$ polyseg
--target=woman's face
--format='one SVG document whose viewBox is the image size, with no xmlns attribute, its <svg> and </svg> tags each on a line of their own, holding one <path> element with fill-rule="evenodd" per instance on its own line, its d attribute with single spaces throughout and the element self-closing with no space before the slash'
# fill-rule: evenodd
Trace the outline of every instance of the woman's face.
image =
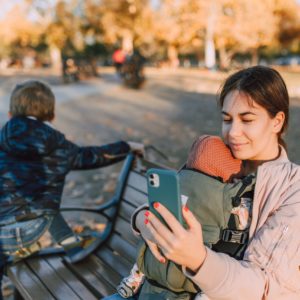
<svg viewBox="0 0 300 300">
<path fill-rule="evenodd" d="M 245 94 L 236 90 L 233 90 L 225 96 L 222 112 L 223 119 L 222 126 L 222 134 L 225 142 L 231 149 L 234 156 L 239 159 L 244 160 L 249 160 L 262 161 L 274 159 L 278 156 L 279 151 L 278 140 L 278 134 L 282 127 L 284 119 L 284 114 L 281 112 L 277 114 L 274 118 L 271 118 L 265 108 L 264 108 L 253 101 Z"/>
</svg>

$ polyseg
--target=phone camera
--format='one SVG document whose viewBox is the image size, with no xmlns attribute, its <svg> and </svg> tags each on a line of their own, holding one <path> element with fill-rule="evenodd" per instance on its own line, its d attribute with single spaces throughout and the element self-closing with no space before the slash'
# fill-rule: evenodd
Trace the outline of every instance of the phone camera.
<svg viewBox="0 0 300 300">
<path fill-rule="evenodd" d="M 154 179 L 154 174 L 150 174 L 149 178 L 150 177 L 152 179 Z"/>
<path fill-rule="evenodd" d="M 152 180 L 150 180 L 150 183 L 153 187 L 154 185 L 154 181 Z"/>
</svg>

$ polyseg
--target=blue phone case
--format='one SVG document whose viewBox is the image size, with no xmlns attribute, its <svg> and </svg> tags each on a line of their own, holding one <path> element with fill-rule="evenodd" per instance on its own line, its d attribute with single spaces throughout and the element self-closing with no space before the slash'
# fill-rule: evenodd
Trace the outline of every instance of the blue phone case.
<svg viewBox="0 0 300 300">
<path fill-rule="evenodd" d="M 179 180 L 177 172 L 173 170 L 155 169 L 154 168 L 147 171 L 148 200 L 149 201 L 150 211 L 156 215 L 161 221 L 165 223 L 161 216 L 157 212 L 153 207 L 153 202 L 159 202 L 163 204 L 176 218 L 183 225 L 182 211 L 181 198 Z"/>
</svg>

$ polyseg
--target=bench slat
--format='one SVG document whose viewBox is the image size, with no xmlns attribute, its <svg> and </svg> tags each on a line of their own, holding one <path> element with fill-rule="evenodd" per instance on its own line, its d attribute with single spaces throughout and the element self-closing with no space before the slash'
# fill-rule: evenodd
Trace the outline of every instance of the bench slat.
<svg viewBox="0 0 300 300">
<path fill-rule="evenodd" d="M 120 282 L 121 278 L 120 274 L 119 274 L 113 269 L 108 266 L 99 258 L 95 255 L 91 255 L 82 263 L 77 264 L 73 266 L 74 270 L 83 276 L 85 280 L 92 284 L 97 291 L 102 295 L 110 295 L 116 292 L 115 286 Z"/>
<path fill-rule="evenodd" d="M 128 262 L 132 264 L 135 262 L 137 246 L 136 245 L 134 246 L 127 241 L 121 238 L 119 235 L 116 234 L 111 237 L 111 238 L 107 243 L 107 244 L 110 248 L 114 250 L 120 255 L 124 257 Z"/>
<path fill-rule="evenodd" d="M 129 274 L 128 270 L 130 270 L 133 264 L 128 262 L 125 258 L 113 252 L 112 251 L 112 250 L 105 246 L 96 255 L 110 267 L 117 271 L 119 273 L 121 277 L 125 277 Z"/>
<path fill-rule="evenodd" d="M 137 207 L 147 202 L 148 197 L 147 196 L 145 193 L 131 187 L 132 186 L 127 186 L 124 193 L 123 198 L 127 201 L 131 203 Z"/>
<path fill-rule="evenodd" d="M 55 299 L 50 293 L 48 289 L 44 286 L 40 280 L 24 262 L 20 262 L 8 268 L 8 275 L 11 280 L 18 290 L 22 295 L 25 300 L 33 300 L 38 299 L 53 300 Z"/>
<path fill-rule="evenodd" d="M 98 299 L 105 295 L 109 295 L 115 293 L 115 290 L 113 286 L 111 286 L 109 282 L 102 277 L 106 277 L 104 272 L 103 276 L 98 276 L 95 271 L 95 263 L 91 261 L 91 257 L 95 255 L 91 255 L 86 259 L 82 262 L 69 266 L 76 275 L 85 285 L 89 286 L 89 288 L 93 289 L 94 293 L 97 294 L 98 292 Z"/>
<path fill-rule="evenodd" d="M 135 236 L 132 232 L 131 226 L 129 221 L 130 220 L 126 221 L 120 217 L 119 217 L 116 222 L 114 231 L 115 230 L 113 234 L 116 232 L 125 240 L 132 244 L 135 247 L 139 239 Z"/>
<path fill-rule="evenodd" d="M 124 200 L 120 203 L 119 214 L 119 216 L 126 220 L 131 220 L 131 217 L 136 208 L 136 207 L 131 205 L 131 204 Z"/>
<path fill-rule="evenodd" d="M 137 173 L 135 171 L 131 171 L 128 178 L 127 185 L 128 185 L 145 193 L 147 193 L 147 186 L 146 177 L 142 175 Z"/>
<path fill-rule="evenodd" d="M 54 269 L 48 264 L 46 260 L 42 259 L 33 258 L 27 262 L 30 267 L 38 276 L 42 281 L 48 288 L 53 295 L 58 299 L 81 299 L 69 286 L 57 273 L 55 269 Z"/>
<path fill-rule="evenodd" d="M 69 285 L 76 294 L 80 296 L 81 299 L 88 300 L 94 300 L 98 298 L 90 292 L 87 288 L 82 282 L 78 281 L 78 279 L 63 263 L 61 258 L 52 256 L 53 257 L 46 258 L 46 260 L 51 267 L 56 270 L 56 271 L 61 278 Z"/>
</svg>

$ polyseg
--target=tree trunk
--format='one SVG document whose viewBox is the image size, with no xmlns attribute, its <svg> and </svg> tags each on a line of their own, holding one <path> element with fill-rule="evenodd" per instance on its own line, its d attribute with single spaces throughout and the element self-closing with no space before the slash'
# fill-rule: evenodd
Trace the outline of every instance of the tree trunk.
<svg viewBox="0 0 300 300">
<path fill-rule="evenodd" d="M 205 64 L 206 68 L 211 69 L 215 68 L 216 64 L 216 54 L 215 47 L 213 39 L 206 39 L 205 42 Z"/>
<path fill-rule="evenodd" d="M 175 68 L 179 66 L 178 52 L 177 48 L 173 45 L 169 45 L 168 48 L 167 53 L 169 62 L 170 62 L 171 67 L 174 67 Z"/>
<path fill-rule="evenodd" d="M 221 70 L 228 70 L 230 66 L 231 61 L 231 57 L 228 52 L 225 48 L 226 47 L 221 47 L 219 48 L 219 52 L 220 66 Z"/>
<path fill-rule="evenodd" d="M 50 47 L 50 52 L 51 66 L 53 73 L 59 76 L 62 75 L 63 67 L 61 51 L 62 50 L 53 45 L 51 46 Z"/>
<path fill-rule="evenodd" d="M 97 62 L 97 58 L 95 57 L 91 57 L 88 59 L 91 69 L 91 73 L 92 73 L 91 75 L 95 77 L 98 77 L 99 76 Z"/>
<path fill-rule="evenodd" d="M 259 61 L 258 49 L 256 48 L 252 50 L 251 53 L 251 63 L 252 65 L 256 65 L 260 62 Z"/>
</svg>

